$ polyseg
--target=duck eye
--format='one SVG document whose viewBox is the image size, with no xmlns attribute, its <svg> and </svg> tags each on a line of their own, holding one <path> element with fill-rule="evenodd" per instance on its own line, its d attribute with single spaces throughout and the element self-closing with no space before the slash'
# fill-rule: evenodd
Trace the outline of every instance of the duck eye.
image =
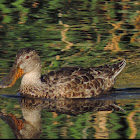
<svg viewBox="0 0 140 140">
<path fill-rule="evenodd" d="M 26 56 L 26 59 L 29 59 L 29 56 Z"/>
</svg>

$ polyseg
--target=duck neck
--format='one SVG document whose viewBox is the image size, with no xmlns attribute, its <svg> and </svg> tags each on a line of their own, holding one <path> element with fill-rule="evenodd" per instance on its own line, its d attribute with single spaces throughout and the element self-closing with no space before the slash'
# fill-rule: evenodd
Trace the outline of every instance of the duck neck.
<svg viewBox="0 0 140 140">
<path fill-rule="evenodd" d="M 37 68 L 30 72 L 24 74 L 21 82 L 21 86 L 24 85 L 22 86 L 26 85 L 30 86 L 31 85 L 36 85 L 37 83 L 37 85 L 41 84 L 41 78 L 40 80 L 41 74 L 41 67 L 39 68 Z"/>
</svg>

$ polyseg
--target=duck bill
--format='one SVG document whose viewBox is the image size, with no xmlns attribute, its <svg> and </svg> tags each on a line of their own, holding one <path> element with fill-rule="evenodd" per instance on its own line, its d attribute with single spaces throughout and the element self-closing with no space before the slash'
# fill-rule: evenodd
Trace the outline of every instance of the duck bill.
<svg viewBox="0 0 140 140">
<path fill-rule="evenodd" d="M 0 83 L 0 88 L 3 88 L 12 87 L 15 83 L 18 78 L 22 76 L 23 72 L 23 70 L 21 68 L 17 67 L 18 66 L 14 64 L 10 72 Z"/>
</svg>

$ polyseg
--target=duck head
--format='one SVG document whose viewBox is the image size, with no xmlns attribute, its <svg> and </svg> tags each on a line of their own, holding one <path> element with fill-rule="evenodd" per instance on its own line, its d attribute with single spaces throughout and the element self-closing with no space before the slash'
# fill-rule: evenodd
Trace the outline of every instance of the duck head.
<svg viewBox="0 0 140 140">
<path fill-rule="evenodd" d="M 35 70 L 36 69 L 41 69 L 40 58 L 36 51 L 33 49 L 27 48 L 24 48 L 20 49 L 17 53 L 16 58 L 10 72 L 9 73 L 0 83 L 0 88 L 5 88 L 13 86 L 18 78 L 22 76 L 22 75 L 30 72 Z"/>
</svg>

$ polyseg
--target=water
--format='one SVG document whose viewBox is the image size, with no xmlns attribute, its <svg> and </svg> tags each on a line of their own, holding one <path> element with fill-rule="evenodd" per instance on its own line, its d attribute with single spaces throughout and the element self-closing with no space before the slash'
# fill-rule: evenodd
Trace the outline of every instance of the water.
<svg viewBox="0 0 140 140">
<path fill-rule="evenodd" d="M 25 98 L 18 95 L 1 95 L 3 107 L 1 107 L 1 116 L 2 122 L 1 134 L 7 134 L 7 138 L 23 138 L 21 139 L 30 138 L 40 138 L 44 139 L 57 138 L 61 139 L 70 138 L 74 139 L 77 138 L 123 138 L 135 138 L 133 137 L 139 138 L 138 131 L 139 133 L 139 109 L 140 89 L 136 88 L 137 89 L 118 89 L 114 92 L 106 96 L 96 98 L 82 99 L 69 99 L 63 100 L 41 99 Z M 10 132 L 7 130 L 10 126 L 11 129 Z M 5 131 L 4 127 L 6 127 L 6 132 Z M 12 104 L 12 106 L 8 104 Z"/>
<path fill-rule="evenodd" d="M 114 86 L 117 90 L 112 93 L 99 99 L 83 99 L 75 101 L 59 101 L 43 100 L 27 99 L 19 97 L 16 93 L 20 83 L 20 78 L 12 88 L 0 89 L 0 113 L 1 117 L 0 122 L 0 138 L 10 138 L 15 139 L 15 136 L 19 136 L 19 130 L 24 127 L 29 126 L 22 131 L 27 138 L 28 132 L 32 137 L 61 139 L 70 138 L 74 139 L 79 138 L 104 138 L 136 138 L 136 139 L 140 138 L 140 114 L 139 116 L 140 108 L 140 79 L 139 75 L 140 67 L 140 27 L 139 23 L 140 19 L 140 2 L 133 0 L 119 0 L 115 1 L 93 0 L 81 0 L 77 1 L 73 0 L 57 1 L 58 0 L 29 1 L 17 1 L 0 0 L 0 19 L 0 35 L 1 39 L 0 46 L 0 78 L 2 79 L 9 71 L 14 61 L 17 50 L 21 48 L 30 47 L 36 49 L 40 54 L 42 62 L 42 73 L 44 74 L 52 70 L 56 70 L 60 67 L 67 66 L 80 66 L 84 67 L 97 66 L 101 65 L 105 63 L 109 64 L 125 57 L 127 65 L 119 75 Z M 36 126 L 30 125 L 34 117 Z M 86 106 L 83 111 L 82 106 Z M 13 129 L 11 126 L 13 123 Z"/>
</svg>

